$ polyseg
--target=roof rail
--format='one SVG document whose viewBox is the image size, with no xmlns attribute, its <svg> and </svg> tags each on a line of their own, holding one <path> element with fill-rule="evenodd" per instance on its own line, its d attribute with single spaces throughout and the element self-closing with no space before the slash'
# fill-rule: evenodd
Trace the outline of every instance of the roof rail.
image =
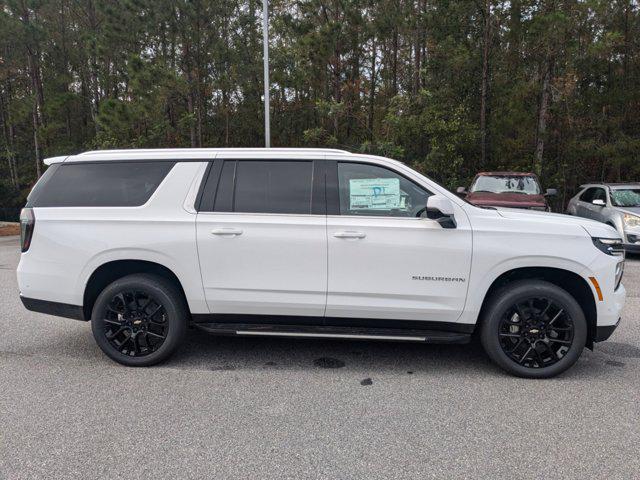
<svg viewBox="0 0 640 480">
<path fill-rule="evenodd" d="M 333 153 L 352 154 L 346 150 L 323 148 L 258 148 L 166 148 L 144 149 L 119 149 L 97 150 L 88 151 L 80 153 L 76 156 L 89 156 L 93 155 L 136 152 L 137 153 L 177 152 L 186 152 L 190 151 L 207 152 L 213 153 L 226 151 L 239 152 L 263 151 L 267 150 L 272 151 L 279 151 L 327 153 Z"/>
</svg>

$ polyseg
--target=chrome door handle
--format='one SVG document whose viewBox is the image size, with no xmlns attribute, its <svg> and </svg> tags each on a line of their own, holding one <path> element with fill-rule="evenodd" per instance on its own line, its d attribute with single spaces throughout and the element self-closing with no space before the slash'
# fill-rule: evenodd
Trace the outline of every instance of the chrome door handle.
<svg viewBox="0 0 640 480">
<path fill-rule="evenodd" d="M 224 228 L 215 228 L 211 230 L 211 234 L 221 236 L 237 236 L 242 234 L 244 232 L 240 229 L 232 228 L 226 228 L 222 227 Z"/>
<path fill-rule="evenodd" d="M 343 238 L 347 239 L 351 238 L 356 239 L 361 239 L 366 237 L 366 234 L 362 232 L 354 231 L 339 231 L 332 234 L 336 238 Z"/>
</svg>

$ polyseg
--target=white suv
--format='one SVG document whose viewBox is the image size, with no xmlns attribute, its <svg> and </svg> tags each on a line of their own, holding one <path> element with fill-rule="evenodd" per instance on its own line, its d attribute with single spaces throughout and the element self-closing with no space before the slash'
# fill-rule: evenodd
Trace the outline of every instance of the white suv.
<svg viewBox="0 0 640 480">
<path fill-rule="evenodd" d="M 178 347 L 188 326 L 217 334 L 364 339 L 449 343 L 466 343 L 477 333 L 488 355 L 505 370 L 523 377 L 549 377 L 564 371 L 578 359 L 584 347 L 608 338 L 617 326 L 626 295 L 621 278 L 625 258 L 615 229 L 597 222 L 541 212 L 474 207 L 402 163 L 389 159 L 334 150 L 304 149 L 170 149 L 101 151 L 48 159 L 49 168 L 31 192 L 22 215 L 22 254 L 17 273 L 22 302 L 29 310 L 90 321 L 96 342 L 109 357 L 128 366 L 146 366 L 164 360 Z"/>
</svg>

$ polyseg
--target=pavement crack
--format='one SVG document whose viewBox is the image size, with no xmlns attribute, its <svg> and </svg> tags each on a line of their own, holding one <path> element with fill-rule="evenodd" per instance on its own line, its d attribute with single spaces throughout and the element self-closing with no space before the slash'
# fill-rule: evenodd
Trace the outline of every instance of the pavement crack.
<svg viewBox="0 0 640 480">
<path fill-rule="evenodd" d="M 0 357 L 33 357 L 34 355 L 35 354 L 19 352 L 7 351 L 0 351 Z"/>
</svg>

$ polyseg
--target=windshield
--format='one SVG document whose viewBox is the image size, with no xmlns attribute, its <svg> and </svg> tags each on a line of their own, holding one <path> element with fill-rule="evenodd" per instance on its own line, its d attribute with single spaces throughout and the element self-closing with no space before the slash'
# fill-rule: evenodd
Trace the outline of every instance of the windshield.
<svg viewBox="0 0 640 480">
<path fill-rule="evenodd" d="M 631 189 L 615 189 L 611 191 L 611 199 L 614 206 L 623 207 L 640 207 L 640 188 L 635 188 Z"/>
<path fill-rule="evenodd" d="M 516 193 L 534 195 L 540 195 L 540 187 L 535 177 L 531 176 L 495 175 L 479 175 L 470 188 L 470 192 L 512 193 Z"/>
</svg>

